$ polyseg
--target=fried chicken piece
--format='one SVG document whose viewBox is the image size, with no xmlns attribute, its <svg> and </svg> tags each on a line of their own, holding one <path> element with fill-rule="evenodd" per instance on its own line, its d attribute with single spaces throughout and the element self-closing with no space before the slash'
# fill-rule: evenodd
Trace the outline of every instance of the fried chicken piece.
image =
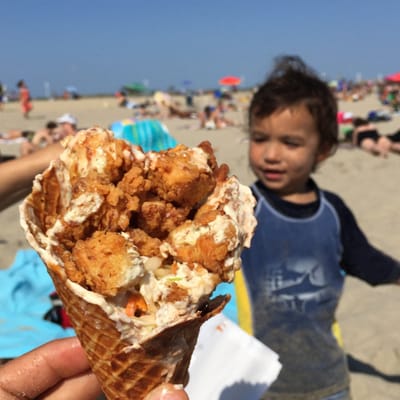
<svg viewBox="0 0 400 400">
<path fill-rule="evenodd" d="M 93 128 L 67 139 L 68 144 L 66 150 L 47 173 L 42 187 L 33 198 L 39 216 L 46 215 L 41 224 L 65 250 L 70 256 L 63 258 L 69 277 L 96 292 L 109 296 L 115 295 L 128 281 L 127 277 L 138 272 L 133 258 L 147 257 L 154 258 L 152 265 L 159 268 L 154 271 L 155 275 L 170 272 L 166 261 L 175 258 L 177 262 L 186 264 L 193 268 L 198 265 L 226 280 L 232 279 L 227 272 L 232 270 L 232 259 L 239 257 L 234 253 L 240 246 L 242 239 L 239 234 L 238 221 L 234 218 L 238 204 L 238 185 L 234 182 L 227 184 L 229 168 L 225 165 L 218 166 L 213 150 L 209 142 L 202 142 L 198 147 L 190 148 L 183 145 L 157 153 L 144 153 L 123 141 L 113 139 L 112 132 Z"/>
<path fill-rule="evenodd" d="M 84 285 L 95 292 L 107 296 L 112 296 L 116 295 L 119 289 L 135 284 L 138 279 L 143 275 L 143 267 L 137 262 L 138 254 L 133 251 L 131 242 L 121 234 L 113 232 L 103 232 L 97 231 L 88 239 L 78 241 L 72 251 L 72 259 L 76 266 L 76 270 L 82 273 L 84 277 Z M 72 276 L 69 279 L 74 280 Z"/>
<path fill-rule="evenodd" d="M 150 201 L 144 201 L 141 206 L 140 211 L 135 222 L 136 222 L 137 226 L 146 232 L 151 236 L 162 239 L 166 237 L 168 233 L 183 223 L 186 219 L 191 209 L 187 207 L 174 207 L 173 203 L 168 203 L 164 201 L 155 199 Z"/>
<path fill-rule="evenodd" d="M 240 266 L 240 251 L 243 246 L 249 247 L 253 231 L 256 223 L 254 218 L 248 218 L 248 210 L 255 206 L 255 201 L 249 189 L 243 190 L 237 179 L 232 176 L 223 181 L 218 181 L 212 194 L 208 197 L 207 202 L 198 209 L 192 221 L 188 221 L 171 232 L 167 239 L 167 244 L 162 246 L 162 253 L 171 254 L 178 262 L 198 263 L 210 271 L 217 273 L 222 281 L 229 281 L 233 279 L 234 273 Z"/>
<path fill-rule="evenodd" d="M 191 207 L 203 202 L 213 190 L 215 186 L 215 180 L 212 169 L 208 163 L 210 158 L 208 154 L 199 148 L 190 149 L 183 145 L 180 145 L 175 148 L 164 152 L 160 152 L 157 157 L 153 158 L 150 164 L 148 177 L 152 182 L 152 190 L 162 199 L 180 206 Z"/>
<path fill-rule="evenodd" d="M 79 179 L 83 177 L 87 179 L 104 179 L 109 182 L 115 182 L 119 181 L 127 170 L 131 167 L 134 157 L 129 143 L 121 140 L 117 141 L 113 138 L 112 132 L 95 127 L 85 131 L 85 135 L 78 135 L 66 138 L 66 143 L 71 150 L 62 154 L 60 158 L 61 161 L 69 172 L 69 178 L 72 185 Z"/>
<path fill-rule="evenodd" d="M 175 302 L 185 300 L 188 296 L 188 290 L 185 290 L 187 289 L 181 287 L 174 282 L 169 283 L 169 289 L 166 294 L 164 300 L 168 302 Z"/>
<path fill-rule="evenodd" d="M 73 137 L 66 138 L 65 143 L 66 149 L 54 163 L 54 167 L 47 170 L 40 180 L 41 188 L 33 191 L 31 199 L 37 216 L 41 219 L 40 223 L 45 232 L 57 223 L 57 228 L 53 234 L 70 251 L 75 241 L 91 236 L 94 231 L 102 229 L 116 231 L 125 230 L 129 225 L 131 213 L 139 209 L 139 199 L 114 186 L 135 163 L 142 172 L 144 163 L 144 154 L 138 150 L 132 148 L 127 142 L 114 139 L 112 132 L 96 128 L 91 128 Z M 147 190 L 151 186 L 147 182 Z"/>
<path fill-rule="evenodd" d="M 214 151 L 210 142 L 208 141 L 202 141 L 197 147 L 201 148 L 207 155 L 208 157 L 208 164 L 213 171 L 217 168 L 218 164 L 215 156 Z"/>
<path fill-rule="evenodd" d="M 229 166 L 226 164 L 221 164 L 220 166 L 214 169 L 214 176 L 217 183 L 223 182 L 228 178 L 229 170 Z"/>
<path fill-rule="evenodd" d="M 58 246 L 53 249 L 58 258 L 62 260 L 63 262 L 66 273 L 70 280 L 81 285 L 85 283 L 85 278 L 82 272 L 77 267 L 72 257 L 72 253 L 64 248 L 63 246 Z"/>
<path fill-rule="evenodd" d="M 131 196 L 144 197 L 150 190 L 152 186 L 150 180 L 146 178 L 143 163 L 139 163 L 132 166 L 132 168 L 128 170 L 122 179 L 117 185 L 120 190 L 127 194 Z"/>
<path fill-rule="evenodd" d="M 127 232 L 133 244 L 136 246 L 139 253 L 141 255 L 149 257 L 161 257 L 160 251 L 161 239 L 151 237 L 147 233 L 140 229 L 133 229 Z"/>
<path fill-rule="evenodd" d="M 70 205 L 70 210 L 75 210 L 64 213 L 62 221 L 63 229 L 56 233 L 56 236 L 70 251 L 77 240 L 84 239 L 92 235 L 95 231 L 100 230 L 119 232 L 128 229 L 132 212 L 138 211 L 140 205 L 138 197 L 131 197 L 118 188 L 111 183 L 107 184 L 90 180 L 81 179 L 75 184 Z"/>
<path fill-rule="evenodd" d="M 231 265 L 226 264 L 226 260 L 230 258 L 230 253 L 234 251 L 238 244 L 237 238 L 238 234 L 237 228 L 231 219 L 217 211 L 212 211 L 208 214 L 204 213 L 197 221 L 188 221 L 171 232 L 167 240 L 170 246 L 169 250 L 177 261 L 190 264 L 197 263 L 201 265 L 209 271 L 218 274 L 223 281 L 228 280 L 227 271 L 231 272 Z"/>
</svg>

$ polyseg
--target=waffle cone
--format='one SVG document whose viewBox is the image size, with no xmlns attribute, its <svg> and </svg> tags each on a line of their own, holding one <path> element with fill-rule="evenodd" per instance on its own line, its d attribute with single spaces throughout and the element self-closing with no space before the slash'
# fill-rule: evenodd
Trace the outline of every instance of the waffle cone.
<svg viewBox="0 0 400 400">
<path fill-rule="evenodd" d="M 210 303 L 206 311 L 193 318 L 166 329 L 155 336 L 142 343 L 139 348 L 132 348 L 131 344 L 121 339 L 121 334 L 117 329 L 114 322 L 106 314 L 100 306 L 89 303 L 74 293 L 65 283 L 63 278 L 56 270 L 48 268 L 49 273 L 80 341 L 86 352 L 91 367 L 98 379 L 104 393 L 108 400 L 127 399 L 144 399 L 148 393 L 163 382 L 186 384 L 188 380 L 188 369 L 192 353 L 197 340 L 201 324 L 210 317 L 221 311 L 228 299 L 221 296 Z"/>
</svg>

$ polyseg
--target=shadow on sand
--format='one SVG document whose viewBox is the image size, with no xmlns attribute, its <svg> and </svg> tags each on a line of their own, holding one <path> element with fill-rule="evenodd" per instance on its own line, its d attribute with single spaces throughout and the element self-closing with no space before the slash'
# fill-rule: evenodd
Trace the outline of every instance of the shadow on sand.
<svg viewBox="0 0 400 400">
<path fill-rule="evenodd" d="M 373 366 L 369 364 L 359 360 L 355 358 L 352 355 L 348 354 L 347 355 L 348 364 L 350 372 L 355 373 L 359 373 L 371 375 L 378 377 L 388 382 L 395 383 L 400 383 L 400 375 L 389 375 L 382 372 L 378 370 Z"/>
<path fill-rule="evenodd" d="M 260 383 L 260 385 L 242 381 L 234 384 L 228 387 L 224 388 L 218 400 L 236 400 L 253 399 L 260 398 L 265 391 L 265 385 Z"/>
</svg>

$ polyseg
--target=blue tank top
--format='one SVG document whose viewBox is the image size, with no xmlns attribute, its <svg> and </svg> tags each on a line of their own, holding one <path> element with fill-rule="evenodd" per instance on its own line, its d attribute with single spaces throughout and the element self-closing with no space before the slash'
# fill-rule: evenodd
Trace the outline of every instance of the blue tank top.
<svg viewBox="0 0 400 400">
<path fill-rule="evenodd" d="M 336 392 L 348 386 L 348 375 L 345 357 L 331 331 L 336 309 L 344 286 L 344 275 L 340 267 L 342 252 L 339 219 L 335 209 L 325 198 L 322 192 L 319 192 L 320 202 L 317 212 L 310 217 L 301 219 L 288 217 L 280 213 L 271 206 L 254 184 L 252 188 L 258 198 L 258 203 L 255 211 L 258 223 L 250 248 L 243 251 L 242 256 L 243 265 L 242 269 L 250 304 L 252 329 L 254 336 L 278 353 L 283 367 L 278 379 L 271 387 L 265 399 L 272 398 L 284 399 L 292 394 L 300 395 L 308 393 L 304 399 L 312 393 L 323 396 Z"/>
</svg>

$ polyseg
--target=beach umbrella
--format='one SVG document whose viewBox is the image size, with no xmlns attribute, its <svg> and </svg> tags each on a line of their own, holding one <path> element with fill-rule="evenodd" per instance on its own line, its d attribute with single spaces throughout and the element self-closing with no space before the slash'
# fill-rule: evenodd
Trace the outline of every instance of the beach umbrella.
<svg viewBox="0 0 400 400">
<path fill-rule="evenodd" d="M 398 72 L 387 76 L 386 77 L 385 79 L 392 82 L 400 82 L 400 72 Z"/>
<path fill-rule="evenodd" d="M 147 91 L 147 87 L 143 84 L 138 82 L 134 82 L 134 83 L 124 85 L 123 88 L 125 90 L 129 92 L 140 93 Z"/>
<path fill-rule="evenodd" d="M 182 89 L 183 88 L 182 90 L 185 92 L 190 91 L 193 83 L 191 80 L 186 79 L 181 82 Z"/>
<path fill-rule="evenodd" d="M 69 93 L 77 93 L 78 91 L 78 89 L 74 86 L 69 85 L 71 86 L 67 86 L 65 87 L 65 91 L 67 91 Z"/>
<path fill-rule="evenodd" d="M 64 90 L 69 95 L 65 97 L 67 98 L 69 97 L 73 99 L 78 99 L 80 97 L 78 93 L 78 89 L 74 86 L 70 85 L 68 86 L 66 86 Z"/>
<path fill-rule="evenodd" d="M 171 96 L 167 93 L 160 91 L 158 91 L 154 93 L 153 98 L 155 102 L 159 105 L 164 105 L 168 106 L 171 105 L 172 101 Z"/>
<path fill-rule="evenodd" d="M 160 151 L 175 147 L 177 143 L 176 139 L 170 134 L 166 126 L 158 120 L 153 120 L 149 119 L 136 121 L 133 119 L 128 118 L 111 124 L 110 129 L 114 132 L 114 136 L 119 139 L 123 139 L 137 145 L 141 146 L 144 152 L 153 151 Z"/>
<path fill-rule="evenodd" d="M 225 76 L 218 80 L 219 85 L 226 86 L 236 86 L 240 84 L 241 82 L 241 78 L 234 76 Z"/>
<path fill-rule="evenodd" d="M 339 84 L 338 80 L 331 80 L 332 81 L 329 81 L 328 85 L 330 86 L 328 87 L 334 88 L 338 88 Z"/>
</svg>

